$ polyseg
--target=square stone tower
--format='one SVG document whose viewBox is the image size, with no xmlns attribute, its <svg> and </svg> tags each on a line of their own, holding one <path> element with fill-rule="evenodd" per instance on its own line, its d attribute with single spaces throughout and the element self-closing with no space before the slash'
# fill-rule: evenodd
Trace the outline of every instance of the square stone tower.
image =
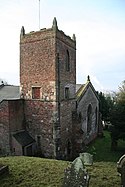
<svg viewBox="0 0 125 187">
<path fill-rule="evenodd" d="M 46 157 L 53 158 L 64 159 L 68 159 L 72 157 L 72 112 L 75 106 L 75 95 L 76 73 L 76 40 L 74 34 L 72 39 L 64 34 L 64 32 L 59 30 L 57 24 L 56 18 L 54 18 L 52 28 L 46 29 L 42 29 L 36 32 L 31 32 L 25 35 L 25 30 L 22 26 L 20 37 L 20 91 L 21 97 L 25 100 L 24 104 L 25 116 L 26 129 L 35 139 L 37 143 L 37 151 Z"/>
</svg>

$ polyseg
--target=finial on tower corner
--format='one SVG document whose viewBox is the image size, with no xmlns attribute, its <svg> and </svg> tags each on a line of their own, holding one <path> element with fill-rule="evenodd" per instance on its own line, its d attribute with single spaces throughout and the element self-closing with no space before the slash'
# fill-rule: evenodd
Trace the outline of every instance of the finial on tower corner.
<svg viewBox="0 0 125 187">
<path fill-rule="evenodd" d="M 73 35 L 72 38 L 75 42 L 76 41 L 76 37 L 74 33 Z"/>
<path fill-rule="evenodd" d="M 90 82 L 90 76 L 88 74 L 87 79 L 87 81 Z"/>
<path fill-rule="evenodd" d="M 25 31 L 24 26 L 22 26 L 20 35 L 23 36 L 25 35 Z"/>
<path fill-rule="evenodd" d="M 52 28 L 55 30 L 58 30 L 57 22 L 56 17 L 54 17 L 53 22 Z"/>
</svg>

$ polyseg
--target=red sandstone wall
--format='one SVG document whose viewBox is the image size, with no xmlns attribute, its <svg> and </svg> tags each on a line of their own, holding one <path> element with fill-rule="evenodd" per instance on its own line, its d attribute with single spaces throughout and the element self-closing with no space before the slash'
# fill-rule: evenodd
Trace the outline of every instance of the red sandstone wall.
<svg viewBox="0 0 125 187">
<path fill-rule="evenodd" d="M 10 131 L 12 132 L 17 131 L 23 129 L 24 129 L 24 123 L 25 125 L 24 118 L 24 111 L 23 100 L 10 100 L 12 101 L 8 101 L 9 105 L 9 119 Z"/>
<path fill-rule="evenodd" d="M 41 145 L 42 153 L 47 157 L 54 157 L 54 152 L 53 129 L 53 119 L 57 112 L 56 103 L 52 102 L 56 100 L 56 72 L 55 74 L 56 66 L 56 62 L 55 39 L 55 33 L 51 28 L 46 30 L 41 30 L 41 31 L 24 35 L 21 39 L 20 52 L 20 77 L 21 91 L 25 99 L 32 99 L 32 87 L 40 86 L 40 99 L 28 100 L 25 101 L 25 112 L 27 129 L 36 140 L 37 142 L 37 136 L 40 136 Z"/>
<path fill-rule="evenodd" d="M 69 133 L 71 137 L 72 125 L 72 118 L 73 100 L 65 100 L 64 90 L 67 85 L 70 87 L 70 99 L 74 99 L 75 94 L 76 72 L 76 56 L 75 49 L 76 45 L 75 42 L 68 37 L 61 31 L 50 29 L 28 34 L 21 36 L 20 47 L 20 76 L 21 92 L 26 100 L 25 101 L 25 115 L 26 119 L 27 129 L 36 140 L 37 142 L 37 136 L 40 135 L 41 137 L 41 147 L 43 154 L 47 157 L 55 157 L 58 151 L 63 155 L 65 154 L 65 142 L 69 137 Z M 32 87 L 36 87 L 40 87 L 40 100 L 36 99 L 32 100 Z M 70 72 L 66 72 L 65 68 L 66 56 L 66 50 L 68 50 L 70 55 Z M 59 55 L 59 62 L 58 64 L 57 57 L 57 52 Z M 61 107 L 60 112 L 58 111 L 60 105 Z M 70 129 L 67 134 L 67 128 Z M 60 145 L 60 136 L 62 140 Z"/>
<path fill-rule="evenodd" d="M 12 150 L 12 135 L 15 131 L 23 129 L 24 127 L 23 128 L 24 119 L 23 102 L 22 100 L 11 100 L 5 101 L 5 100 L 0 103 L 0 149 L 3 151 L 0 151 L 4 154 L 11 154 Z"/>
<path fill-rule="evenodd" d="M 39 100 L 34 101 L 28 100 L 26 100 L 25 103 L 26 124 L 27 129 L 30 133 L 36 140 L 37 142 L 37 136 L 41 135 L 40 142 L 41 140 L 41 144 L 42 154 L 46 157 L 54 157 L 54 149 L 53 132 L 53 125 L 56 115 L 56 106 L 55 102 L 43 102 Z"/>
<path fill-rule="evenodd" d="M 9 154 L 10 152 L 10 148 L 9 143 L 10 143 L 9 128 L 9 114 L 8 101 L 2 101 L 0 104 L 0 152 L 3 154 Z"/>
<path fill-rule="evenodd" d="M 49 98 L 46 99 L 56 99 L 50 96 L 55 96 L 55 45 L 55 38 L 54 36 L 55 34 L 52 29 L 49 29 L 44 31 L 44 30 L 37 32 L 24 35 L 25 36 L 21 38 L 20 47 L 20 80 L 21 90 L 23 94 L 25 99 L 31 99 L 32 97 L 32 86 L 37 86 L 41 87 L 41 99 L 44 99 L 43 100 L 48 96 Z"/>
</svg>

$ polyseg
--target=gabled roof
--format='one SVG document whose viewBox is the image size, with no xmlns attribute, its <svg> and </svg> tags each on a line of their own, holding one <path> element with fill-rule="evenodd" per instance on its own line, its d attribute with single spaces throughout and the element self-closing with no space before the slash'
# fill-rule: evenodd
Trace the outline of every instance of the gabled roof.
<svg viewBox="0 0 125 187">
<path fill-rule="evenodd" d="M 78 102 L 79 102 L 86 92 L 89 87 L 91 87 L 92 90 L 97 98 L 98 100 L 99 98 L 96 91 L 93 86 L 90 80 L 87 80 L 86 84 L 80 84 L 76 85 L 76 98 Z"/>
<path fill-rule="evenodd" d="M 7 85 L 0 85 L 0 102 L 3 100 L 18 99 L 20 98 L 20 90 L 19 86 Z"/>
<path fill-rule="evenodd" d="M 18 141 L 18 143 L 22 145 L 23 147 L 31 144 L 35 142 L 35 140 L 29 135 L 27 131 L 22 131 L 18 132 L 14 134 L 13 133 L 13 137 Z"/>
</svg>

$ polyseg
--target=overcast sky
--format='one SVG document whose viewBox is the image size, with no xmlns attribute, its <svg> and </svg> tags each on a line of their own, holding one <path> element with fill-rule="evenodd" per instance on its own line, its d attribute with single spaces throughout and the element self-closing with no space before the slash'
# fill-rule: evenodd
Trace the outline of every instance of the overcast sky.
<svg viewBox="0 0 125 187">
<path fill-rule="evenodd" d="M 90 76 L 91 81 L 97 90 L 116 90 L 123 80 L 125 80 L 125 0 L 54 0 L 41 0 L 40 13 L 41 17 L 40 22 L 40 28 L 51 28 L 53 19 L 56 16 L 59 29 L 64 31 L 68 35 L 72 37 L 74 32 L 76 36 L 77 48 L 77 83 L 85 83 L 87 75 L 91 75 Z M 24 26 L 26 33 L 31 31 L 35 31 L 39 30 L 39 0 L 1 0 L 0 3 L 0 77 L 6 80 L 10 84 L 19 85 L 19 45 L 20 31 L 22 26 Z"/>
</svg>

